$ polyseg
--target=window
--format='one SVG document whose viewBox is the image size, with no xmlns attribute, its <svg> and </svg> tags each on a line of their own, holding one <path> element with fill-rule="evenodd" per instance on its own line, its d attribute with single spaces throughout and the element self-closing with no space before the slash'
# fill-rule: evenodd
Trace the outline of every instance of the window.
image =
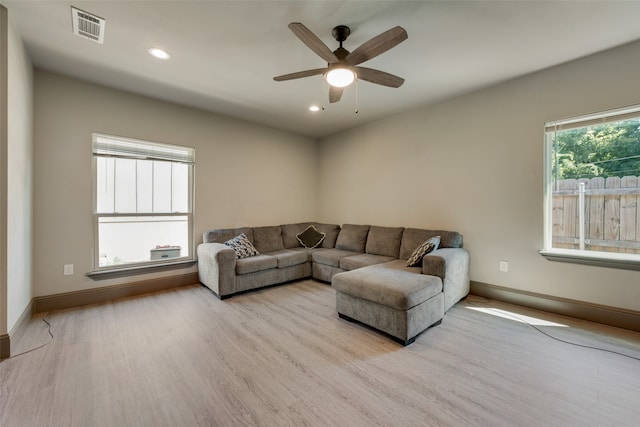
<svg viewBox="0 0 640 427">
<path fill-rule="evenodd" d="M 601 265 L 620 266 L 614 262 L 639 265 L 640 261 L 640 143 L 640 105 L 545 124 L 545 248 L 543 254 L 580 258 L 584 261 L 595 260 L 612 260 L 613 263 Z"/>
<path fill-rule="evenodd" d="M 93 134 L 94 180 L 94 271 L 117 269 L 158 264 L 193 259 L 193 196 L 194 148 L 183 147 L 98 134 Z"/>
</svg>

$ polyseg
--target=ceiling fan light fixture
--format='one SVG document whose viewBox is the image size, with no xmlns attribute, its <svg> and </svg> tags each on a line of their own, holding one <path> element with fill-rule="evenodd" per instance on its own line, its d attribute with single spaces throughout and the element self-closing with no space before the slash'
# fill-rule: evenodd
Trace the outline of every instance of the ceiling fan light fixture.
<svg viewBox="0 0 640 427">
<path fill-rule="evenodd" d="M 148 50 L 149 54 L 150 54 L 156 58 L 164 60 L 166 60 L 170 59 L 170 55 L 165 50 L 158 48 L 151 48 Z"/>
<path fill-rule="evenodd" d="M 325 78 L 330 85 L 336 87 L 341 88 L 346 87 L 353 83 L 356 77 L 356 73 L 347 68 L 332 68 L 326 73 Z"/>
</svg>

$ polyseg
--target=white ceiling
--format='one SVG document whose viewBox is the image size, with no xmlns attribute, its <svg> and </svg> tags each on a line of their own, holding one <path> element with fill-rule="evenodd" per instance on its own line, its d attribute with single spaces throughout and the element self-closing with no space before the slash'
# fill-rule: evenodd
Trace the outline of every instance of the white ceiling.
<svg viewBox="0 0 640 427">
<path fill-rule="evenodd" d="M 458 95 L 629 42 L 640 39 L 640 1 L 237 1 L 62 1 L 0 0 L 8 8 L 10 22 L 22 37 L 35 67 L 121 89 L 260 123 L 317 138 Z M 353 31 L 343 47 L 351 50 L 387 29 L 400 25 L 408 31 L 408 40 L 364 64 L 405 78 L 405 84 L 397 90 L 364 82 L 347 89 L 338 104 L 328 104 L 328 89 L 319 76 L 284 82 L 274 82 L 272 76 L 326 66 L 324 62 L 294 36 L 287 26 L 291 22 L 302 22 L 333 50 L 339 45 L 331 36 L 332 27 L 347 24 Z M 107 19 L 104 45 L 72 35 L 70 5 Z M 172 55 L 171 61 L 161 61 L 147 54 L 149 47 L 162 47 Z M 313 103 L 324 104 L 325 111 L 313 113 L 306 108 Z"/>
</svg>

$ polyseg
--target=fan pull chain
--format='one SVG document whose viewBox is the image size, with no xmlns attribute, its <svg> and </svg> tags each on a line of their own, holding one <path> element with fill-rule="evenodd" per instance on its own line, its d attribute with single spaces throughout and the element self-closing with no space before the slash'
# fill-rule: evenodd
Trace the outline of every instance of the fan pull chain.
<svg viewBox="0 0 640 427">
<path fill-rule="evenodd" d="M 355 110 L 355 114 L 358 114 L 358 91 L 359 83 L 357 78 L 355 84 L 356 97 L 355 104 L 356 102 Z"/>
<path fill-rule="evenodd" d="M 320 80 L 322 80 L 322 89 L 320 92 L 320 99 L 324 99 L 325 93 L 325 92 L 327 89 L 326 82 L 324 81 L 324 77 Z M 320 106 L 320 109 L 321 107 L 323 112 L 324 110 L 324 101 Z"/>
</svg>

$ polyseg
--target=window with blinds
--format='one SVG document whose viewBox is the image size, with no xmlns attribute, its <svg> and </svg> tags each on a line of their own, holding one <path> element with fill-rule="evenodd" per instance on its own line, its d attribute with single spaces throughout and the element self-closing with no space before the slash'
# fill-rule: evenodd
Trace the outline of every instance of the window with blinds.
<svg viewBox="0 0 640 427">
<path fill-rule="evenodd" d="M 94 133 L 93 137 L 94 177 L 94 226 L 95 230 L 94 271 L 107 270 L 193 259 L 193 180 L 195 153 L 193 148 L 137 140 Z"/>
<path fill-rule="evenodd" d="M 640 105 L 545 123 L 545 247 L 544 252 L 580 257 L 585 261 L 598 258 L 615 260 L 636 265 L 640 260 L 640 155 Z"/>
</svg>

